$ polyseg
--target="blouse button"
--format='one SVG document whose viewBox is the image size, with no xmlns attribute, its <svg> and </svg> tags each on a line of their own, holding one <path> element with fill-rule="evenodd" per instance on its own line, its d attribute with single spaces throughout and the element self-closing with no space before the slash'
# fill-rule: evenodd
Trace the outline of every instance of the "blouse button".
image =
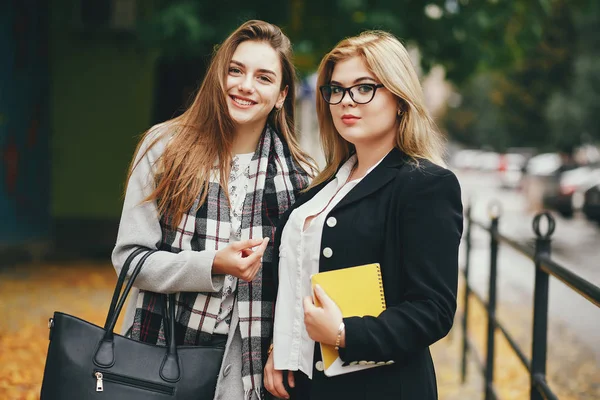
<svg viewBox="0 0 600 400">
<path fill-rule="evenodd" d="M 331 248 L 327 247 L 323 249 L 323 255 L 327 258 L 331 258 L 333 254 L 333 250 Z"/>
<path fill-rule="evenodd" d="M 321 372 L 324 371 L 324 365 L 323 361 L 317 361 L 315 365 L 316 370 Z"/>
<path fill-rule="evenodd" d="M 337 222 L 336 218 L 334 217 L 329 217 L 326 222 L 328 226 L 332 228 L 336 226 Z"/>
</svg>

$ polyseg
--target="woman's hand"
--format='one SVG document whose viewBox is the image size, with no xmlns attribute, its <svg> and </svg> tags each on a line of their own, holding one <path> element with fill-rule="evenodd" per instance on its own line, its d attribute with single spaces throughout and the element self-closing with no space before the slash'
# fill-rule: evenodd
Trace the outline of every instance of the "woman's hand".
<svg viewBox="0 0 600 400">
<path fill-rule="evenodd" d="M 212 270 L 213 274 L 228 274 L 249 282 L 253 280 L 261 266 L 262 262 L 262 257 L 269 241 L 269 237 L 262 239 L 251 239 L 243 241 L 230 243 L 226 248 L 218 250 L 213 261 Z M 254 251 L 251 249 L 257 246 L 260 247 Z"/>
<path fill-rule="evenodd" d="M 343 319 L 342 313 L 338 306 L 325 292 L 320 285 L 316 285 L 314 289 L 314 294 L 321 304 L 321 307 L 315 306 L 312 297 L 308 296 L 304 298 L 304 320 L 308 335 L 315 341 L 323 344 L 332 345 L 336 344 L 337 335 L 339 327 Z M 342 335 L 340 347 L 345 347 L 345 334 Z"/>
<path fill-rule="evenodd" d="M 283 371 L 274 369 L 273 352 L 269 356 L 266 364 L 264 370 L 264 384 L 266 389 L 273 395 L 278 398 L 289 399 L 289 395 L 285 389 L 283 382 Z M 295 385 L 293 372 L 288 370 L 288 380 L 289 386 L 293 388 Z"/>
</svg>

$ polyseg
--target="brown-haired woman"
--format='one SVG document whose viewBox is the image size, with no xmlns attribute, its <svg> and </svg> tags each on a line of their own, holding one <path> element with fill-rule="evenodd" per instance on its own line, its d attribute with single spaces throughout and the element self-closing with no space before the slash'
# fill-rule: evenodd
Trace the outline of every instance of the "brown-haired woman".
<svg viewBox="0 0 600 400">
<path fill-rule="evenodd" d="M 203 82 L 191 106 L 181 116 L 151 128 L 140 141 L 130 170 L 118 236 L 112 259 L 118 274 L 127 256 L 138 248 L 157 249 L 146 261 L 136 281 L 123 326 L 128 336 L 144 342 L 161 343 L 164 339 L 160 296 L 166 293 L 176 293 L 176 339 L 178 344 L 191 345 L 226 342 L 225 352 L 214 398 L 235 400 L 263 398 L 262 375 L 272 330 L 271 324 L 275 291 L 270 270 L 273 252 L 271 239 L 280 216 L 292 205 L 300 191 L 308 185 L 309 179 L 305 167 L 313 163 L 299 148 L 294 127 L 295 70 L 291 60 L 291 43 L 278 27 L 262 21 L 248 21 L 231 34 L 216 50 Z"/>
<path fill-rule="evenodd" d="M 275 315 L 273 351 L 265 367 L 265 387 L 276 396 L 304 400 L 339 399 L 405 399 L 437 400 L 436 380 L 429 346 L 447 334 L 452 325 L 456 306 L 459 243 L 462 231 L 462 209 L 460 187 L 454 174 L 443 167 L 441 138 L 425 108 L 420 84 L 406 49 L 393 35 L 379 31 L 371 31 L 342 41 L 322 60 L 318 74 L 317 115 L 327 166 L 280 222 L 275 239 L 275 259 L 278 263 L 279 283 Z M 379 262 L 387 308 L 378 316 L 342 318 L 342 312 L 325 291 L 316 287 L 314 293 L 322 307 L 315 307 L 310 280 L 312 274 Z M 335 372 L 325 369 L 318 343 L 339 347 L 340 368 Z"/>
</svg>

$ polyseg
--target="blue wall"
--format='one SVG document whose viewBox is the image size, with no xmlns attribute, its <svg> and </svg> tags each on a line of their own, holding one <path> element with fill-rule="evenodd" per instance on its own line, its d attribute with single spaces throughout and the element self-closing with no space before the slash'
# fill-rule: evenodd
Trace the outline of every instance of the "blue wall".
<svg viewBox="0 0 600 400">
<path fill-rule="evenodd" d="M 22 1 L 1 2 L 0 9 L 0 245 L 20 244 L 34 240 L 46 240 L 49 233 L 50 221 L 50 186 L 49 182 L 50 172 L 48 104 L 48 51 L 46 15 L 48 11 L 44 1 L 26 0 Z"/>
</svg>

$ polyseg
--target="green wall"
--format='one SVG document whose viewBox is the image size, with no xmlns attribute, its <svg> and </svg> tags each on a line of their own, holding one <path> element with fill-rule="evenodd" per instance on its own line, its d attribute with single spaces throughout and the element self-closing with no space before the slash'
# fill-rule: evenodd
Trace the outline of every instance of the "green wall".
<svg viewBox="0 0 600 400">
<path fill-rule="evenodd" d="M 119 217 L 122 204 L 122 192 L 128 166 L 140 133 L 149 128 L 153 101 L 155 56 L 142 48 L 131 35 L 121 35 L 108 31 L 85 31 L 74 28 L 71 9 L 64 7 L 65 2 L 55 1 L 50 14 L 50 99 L 51 131 L 51 213 L 54 220 L 69 219 L 114 219 Z"/>
</svg>

